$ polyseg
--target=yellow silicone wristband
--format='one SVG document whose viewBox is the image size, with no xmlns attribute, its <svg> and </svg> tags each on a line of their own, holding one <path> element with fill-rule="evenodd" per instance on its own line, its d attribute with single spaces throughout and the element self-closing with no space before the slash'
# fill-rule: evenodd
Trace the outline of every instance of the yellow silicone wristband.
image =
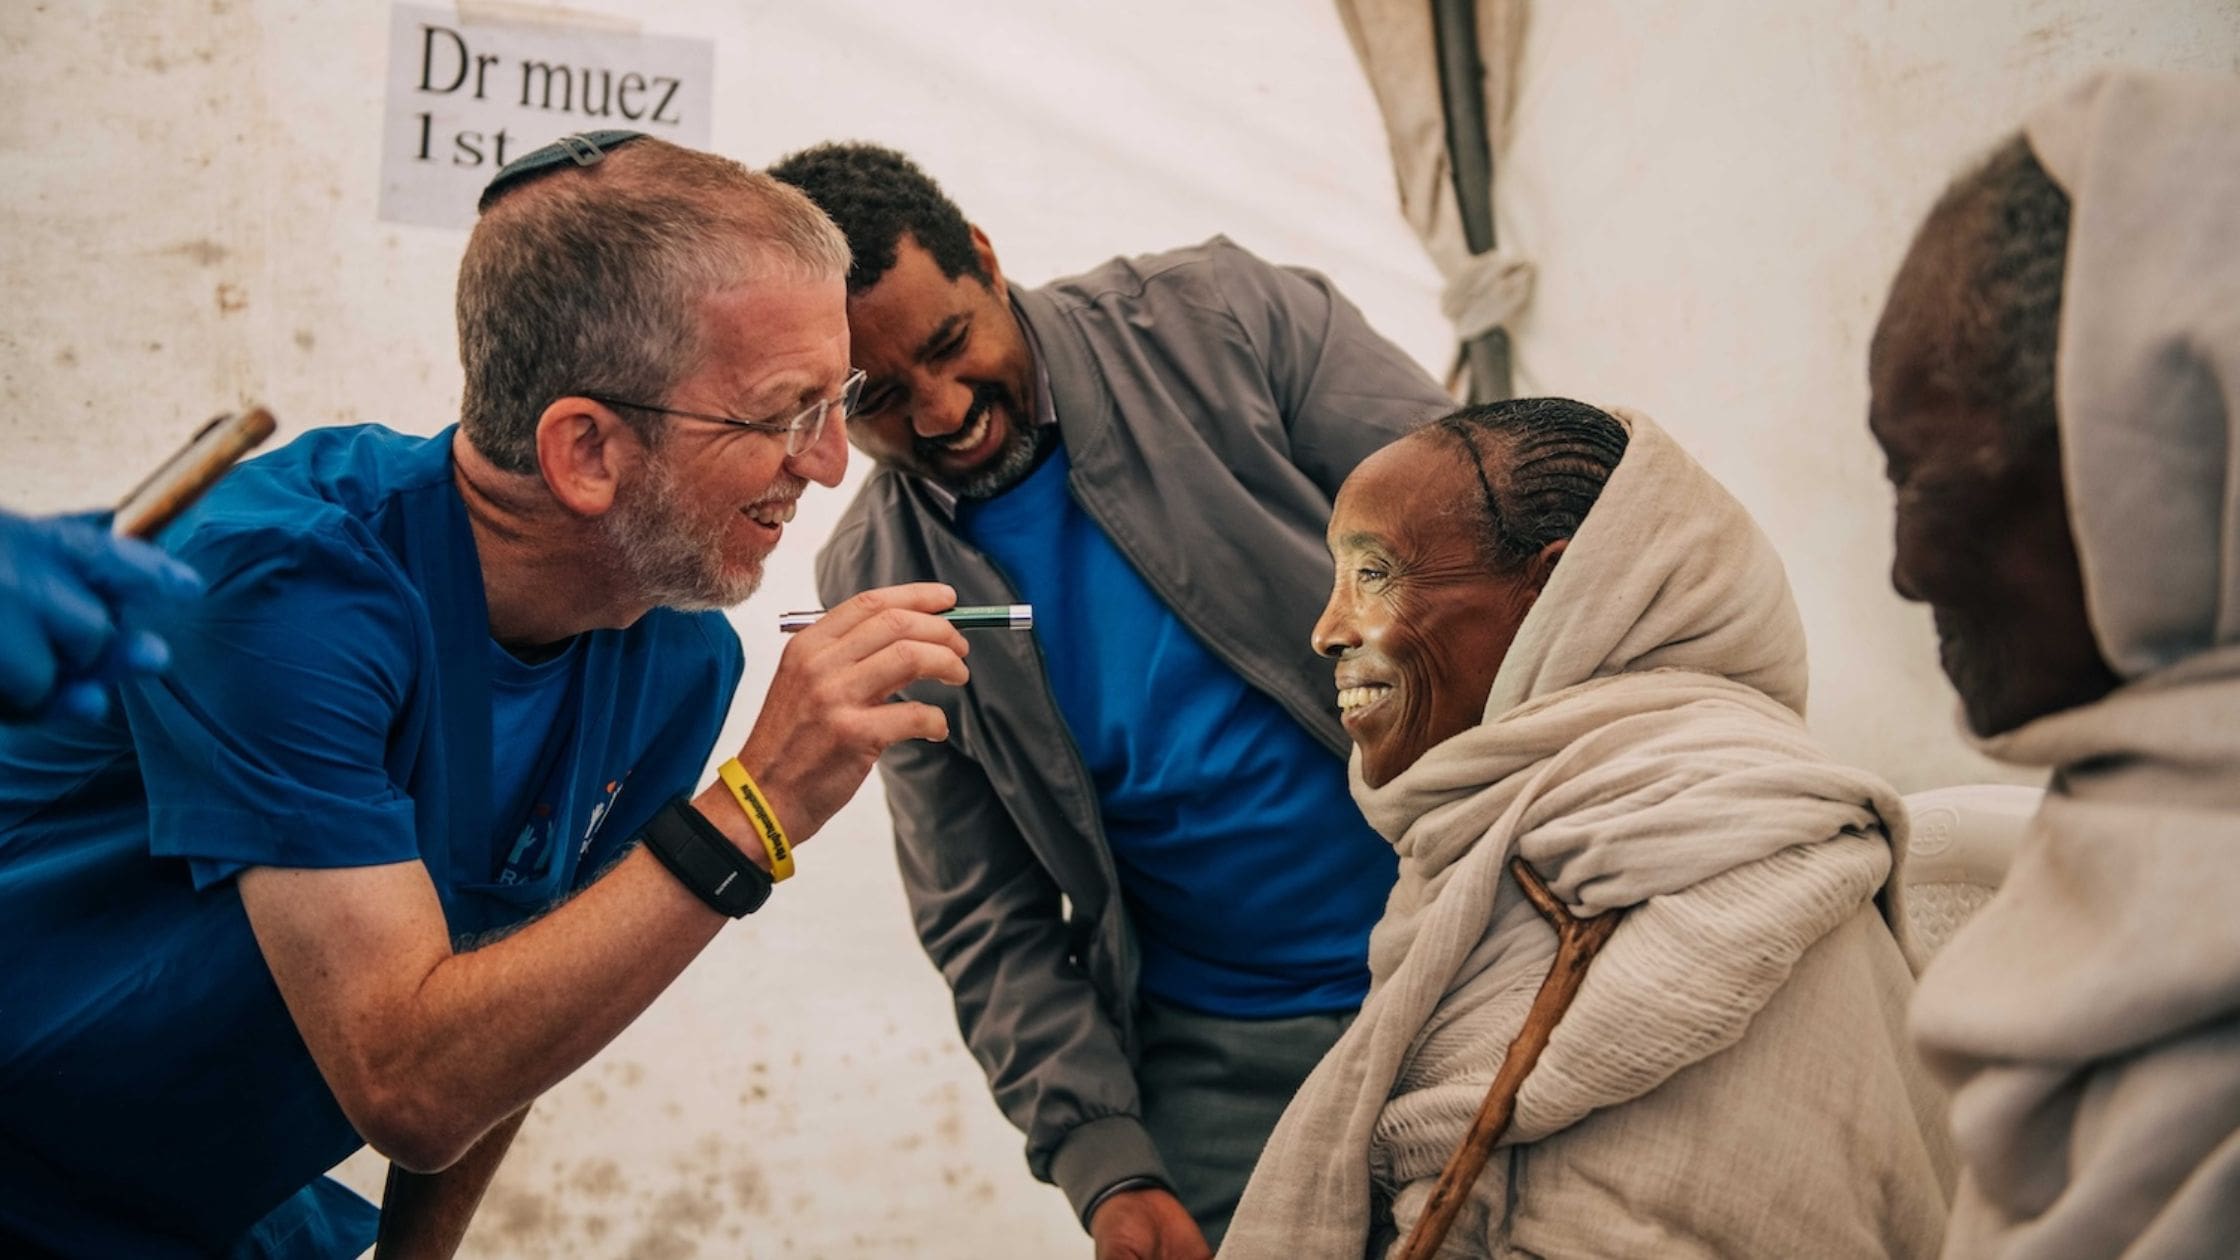
<svg viewBox="0 0 2240 1260">
<path fill-rule="evenodd" d="M 735 757 L 718 766 L 719 777 L 733 796 L 762 841 L 771 864 L 772 882 L 781 882 L 793 876 L 795 868 L 790 845 L 783 829 L 762 793 L 739 761 Z"/>
</svg>

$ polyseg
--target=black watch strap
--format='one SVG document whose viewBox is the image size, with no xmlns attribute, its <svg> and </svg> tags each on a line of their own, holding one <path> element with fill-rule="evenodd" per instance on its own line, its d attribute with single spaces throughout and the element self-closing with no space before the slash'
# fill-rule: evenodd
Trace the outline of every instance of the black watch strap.
<svg viewBox="0 0 2240 1260">
<path fill-rule="evenodd" d="M 642 843 L 683 885 L 714 910 L 736 919 L 759 909 L 769 897 L 773 884 L 771 876 L 747 857 L 681 794 L 659 810 L 638 833 Z"/>
</svg>

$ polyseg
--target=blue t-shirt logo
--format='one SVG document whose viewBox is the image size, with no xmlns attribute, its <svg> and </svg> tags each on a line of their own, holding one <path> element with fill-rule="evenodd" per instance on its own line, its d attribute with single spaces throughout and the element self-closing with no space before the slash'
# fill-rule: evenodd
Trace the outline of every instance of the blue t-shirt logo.
<svg viewBox="0 0 2240 1260">
<path fill-rule="evenodd" d="M 579 858 L 590 848 L 608 814 L 610 808 L 629 776 L 627 771 L 622 777 L 606 782 L 604 799 L 595 804 L 589 813 L 589 820 L 579 846 Z"/>
</svg>

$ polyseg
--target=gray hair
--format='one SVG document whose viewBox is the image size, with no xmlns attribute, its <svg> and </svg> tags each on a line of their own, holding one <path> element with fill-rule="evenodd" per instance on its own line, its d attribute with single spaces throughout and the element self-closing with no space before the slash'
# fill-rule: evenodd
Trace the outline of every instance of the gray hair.
<svg viewBox="0 0 2240 1260">
<path fill-rule="evenodd" d="M 779 181 L 718 156 L 644 137 L 616 150 L 592 166 L 566 170 L 498 195 L 476 225 L 461 265 L 456 307 L 464 383 L 461 426 L 475 449 L 501 469 L 536 472 L 535 432 L 539 417 L 554 399 L 588 393 L 657 405 L 702 363 L 699 305 L 708 296 L 760 279 L 814 281 L 845 276 L 850 256 L 844 236 L 806 196 Z M 663 431 L 649 418 L 626 412 L 625 419 L 656 447 Z"/>
<path fill-rule="evenodd" d="M 2071 200 L 2039 164 L 2022 135 L 2007 140 L 1948 187 L 1923 224 L 1921 236 L 1946 232 L 1959 273 L 1954 277 L 1956 298 L 1942 312 L 1951 322 L 1931 343 L 1942 346 L 1939 380 L 1960 402 L 1981 406 L 1999 415 L 2007 437 L 2025 447 L 2057 442 L 2055 371 Z"/>
</svg>

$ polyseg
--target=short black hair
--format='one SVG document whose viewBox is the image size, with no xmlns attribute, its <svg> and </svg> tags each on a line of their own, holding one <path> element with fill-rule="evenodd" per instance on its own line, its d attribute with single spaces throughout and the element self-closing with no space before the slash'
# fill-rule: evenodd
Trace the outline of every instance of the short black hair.
<svg viewBox="0 0 2240 1260">
<path fill-rule="evenodd" d="M 768 174 L 801 190 L 841 228 L 853 255 L 846 286 L 852 296 L 876 285 L 894 265 L 900 236 L 910 233 L 951 280 L 967 274 L 985 284 L 992 279 L 979 263 L 966 218 L 932 178 L 899 151 L 863 142 L 822 143 L 786 157 L 769 167 Z"/>
<path fill-rule="evenodd" d="M 1451 438 L 1459 443 L 1478 478 L 1484 510 L 1480 528 L 1480 550 L 1493 570 L 1510 573 L 1533 559 L 1550 543 L 1575 536 L 1625 452 L 1629 436 L 1623 424 L 1600 409 L 1567 398 L 1547 397 L 1506 400 L 1463 408 L 1431 422 L 1418 432 Z"/>
<path fill-rule="evenodd" d="M 1941 341 L 1947 357 L 1945 381 L 1964 403 L 1985 407 L 2001 417 L 2007 437 L 2025 449 L 2058 443 L 2055 371 L 2071 204 L 2069 198 L 2037 161 L 2025 138 L 2017 134 L 1952 183 L 1927 218 L 1922 232 L 1951 232 L 1961 289 L 1946 312 L 1952 323 Z"/>
</svg>

